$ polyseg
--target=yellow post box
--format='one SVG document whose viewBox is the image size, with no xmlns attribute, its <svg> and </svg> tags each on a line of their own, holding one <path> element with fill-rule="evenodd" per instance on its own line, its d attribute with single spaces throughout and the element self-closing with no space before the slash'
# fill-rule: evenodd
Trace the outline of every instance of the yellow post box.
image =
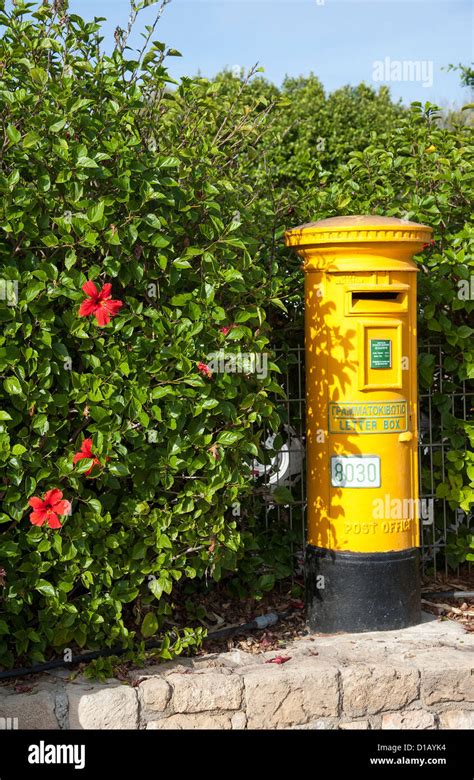
<svg viewBox="0 0 474 780">
<path fill-rule="evenodd" d="M 400 219 L 373 216 L 351 216 L 326 219 L 289 230 L 285 235 L 286 245 L 294 247 L 305 263 L 305 332 L 307 419 L 307 496 L 308 544 L 306 554 L 306 599 L 310 629 L 319 632 L 389 630 L 415 624 L 420 621 L 417 393 L 416 336 L 416 266 L 412 259 L 431 238 L 432 228 Z"/>
</svg>

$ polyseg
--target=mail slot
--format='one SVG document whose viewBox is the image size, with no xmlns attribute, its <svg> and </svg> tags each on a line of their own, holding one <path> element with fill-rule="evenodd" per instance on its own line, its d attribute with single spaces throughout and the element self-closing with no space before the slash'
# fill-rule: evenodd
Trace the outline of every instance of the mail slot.
<svg viewBox="0 0 474 780">
<path fill-rule="evenodd" d="M 306 584 L 309 625 L 312 630 L 324 632 L 393 629 L 415 624 L 420 620 L 418 470 L 417 457 L 416 270 L 413 258 L 431 238 L 432 228 L 403 220 L 376 216 L 352 216 L 327 219 L 295 228 L 285 233 L 286 245 L 294 247 L 304 261 L 307 422 L 307 519 Z"/>
<path fill-rule="evenodd" d="M 359 291 L 357 292 L 352 292 L 352 299 L 353 303 L 357 303 L 359 301 L 399 301 L 400 297 L 400 293 L 398 291 L 374 292 Z"/>
<path fill-rule="evenodd" d="M 388 290 L 382 290 L 360 289 L 354 290 L 349 286 L 346 295 L 346 314 L 381 313 L 386 314 L 392 312 L 408 312 L 408 286 L 399 286 L 394 289 Z"/>
</svg>

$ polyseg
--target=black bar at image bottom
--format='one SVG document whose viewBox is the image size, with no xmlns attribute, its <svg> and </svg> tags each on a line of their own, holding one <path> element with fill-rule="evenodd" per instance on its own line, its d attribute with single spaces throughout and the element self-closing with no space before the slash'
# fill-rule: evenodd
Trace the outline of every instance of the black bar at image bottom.
<svg viewBox="0 0 474 780">
<path fill-rule="evenodd" d="M 413 770 L 449 775 L 461 780 L 472 777 L 472 732 L 466 730 L 446 731 L 348 731 L 300 729 L 220 731 L 211 730 L 167 731 L 162 736 L 154 731 L 78 731 L 0 731 L 0 780 L 18 780 L 25 777 L 97 777 L 99 770 L 106 769 L 108 775 L 121 779 L 140 766 L 145 771 L 160 772 L 174 754 L 180 773 L 193 767 L 183 762 L 182 750 L 185 744 L 188 759 L 209 767 L 208 761 L 222 749 L 227 749 L 234 768 L 242 756 L 242 766 L 257 768 L 259 764 L 269 770 L 276 755 L 300 762 L 303 750 L 305 755 L 314 755 L 320 776 L 322 771 L 359 771 L 376 776 Z"/>
</svg>

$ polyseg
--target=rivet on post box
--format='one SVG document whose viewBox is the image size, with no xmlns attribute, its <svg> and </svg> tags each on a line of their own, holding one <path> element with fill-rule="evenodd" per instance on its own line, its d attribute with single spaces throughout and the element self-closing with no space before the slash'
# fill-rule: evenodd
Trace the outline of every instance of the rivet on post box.
<svg viewBox="0 0 474 780">
<path fill-rule="evenodd" d="M 420 603 L 417 388 L 416 331 L 416 265 L 412 258 L 431 240 L 432 230 L 427 226 L 394 218 L 375 216 L 348 216 L 326 219 L 294 228 L 285 233 L 286 246 L 294 247 L 305 263 L 305 329 L 307 428 L 307 496 L 306 603 L 310 630 L 317 632 L 392 630 L 420 623 Z"/>
</svg>

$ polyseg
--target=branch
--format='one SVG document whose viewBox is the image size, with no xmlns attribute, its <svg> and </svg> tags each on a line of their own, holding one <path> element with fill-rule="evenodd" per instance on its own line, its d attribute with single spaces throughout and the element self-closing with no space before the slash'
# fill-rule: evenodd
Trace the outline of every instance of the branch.
<svg viewBox="0 0 474 780">
<path fill-rule="evenodd" d="M 137 0 L 130 0 L 130 12 L 126 31 L 117 26 L 115 33 L 116 49 L 121 53 L 123 53 L 139 13 L 142 9 L 156 4 L 159 0 L 141 0 L 137 4 Z M 161 17 L 166 6 L 172 0 L 161 0 L 161 4 L 154 22 L 145 38 L 145 44 L 139 55 L 139 62 L 141 60 L 155 29 L 158 22 Z"/>
</svg>

